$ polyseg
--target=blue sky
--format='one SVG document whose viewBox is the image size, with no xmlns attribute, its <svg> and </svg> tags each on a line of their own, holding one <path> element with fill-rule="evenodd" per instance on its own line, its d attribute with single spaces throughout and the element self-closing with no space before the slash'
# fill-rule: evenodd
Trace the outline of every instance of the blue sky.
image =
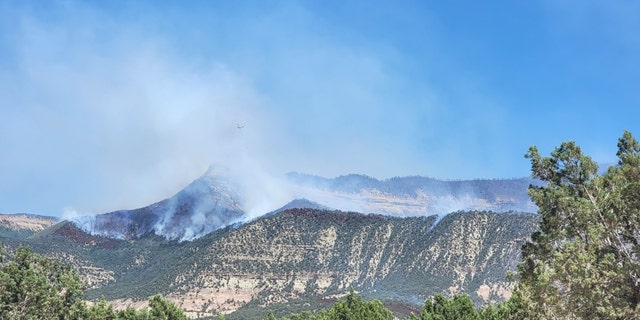
<svg viewBox="0 0 640 320">
<path fill-rule="evenodd" d="M 640 103 L 640 3 L 632 1 L 545 1 L 32 1 L 0 1 L 0 213 L 27 212 L 54 215 L 107 211 L 142 206 L 171 195 L 215 163 L 276 176 L 292 170 L 330 177 L 350 173 L 361 173 L 380 178 L 413 175 L 450 179 L 523 177 L 529 175 L 529 164 L 523 156 L 529 146 L 536 145 L 546 154 L 562 141 L 574 140 L 598 162 L 615 163 L 616 141 L 626 128 L 639 136 Z"/>
</svg>

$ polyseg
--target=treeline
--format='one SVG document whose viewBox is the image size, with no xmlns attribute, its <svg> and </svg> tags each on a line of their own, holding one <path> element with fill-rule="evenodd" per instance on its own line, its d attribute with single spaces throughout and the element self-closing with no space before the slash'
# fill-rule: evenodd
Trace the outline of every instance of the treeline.
<svg viewBox="0 0 640 320">
<path fill-rule="evenodd" d="M 0 247 L 0 319 L 13 320 L 49 319 L 68 320 L 82 319 L 93 320 L 149 320 L 154 319 L 177 320 L 187 320 L 184 311 L 159 295 L 153 296 L 149 301 L 149 307 L 138 310 L 131 307 L 117 311 L 103 299 L 98 303 L 90 304 L 83 300 L 85 285 L 77 272 L 70 265 L 54 259 L 34 253 L 27 247 L 19 246 L 13 256 L 8 256 Z"/>
<path fill-rule="evenodd" d="M 468 295 L 463 294 L 459 294 L 449 299 L 442 295 L 437 295 L 426 301 L 420 313 L 416 315 L 412 314 L 409 318 L 411 320 L 493 320 L 508 319 L 513 313 L 509 303 L 502 303 L 494 306 L 490 305 L 480 309 L 476 308 Z M 263 320 L 357 320 L 361 319 L 374 320 L 391 320 L 396 319 L 391 311 L 384 306 L 380 300 L 371 300 L 367 301 L 363 300 L 361 296 L 356 294 L 351 290 L 349 294 L 342 300 L 335 303 L 331 308 L 314 313 L 307 311 L 300 313 L 278 318 L 270 311 Z"/>
</svg>

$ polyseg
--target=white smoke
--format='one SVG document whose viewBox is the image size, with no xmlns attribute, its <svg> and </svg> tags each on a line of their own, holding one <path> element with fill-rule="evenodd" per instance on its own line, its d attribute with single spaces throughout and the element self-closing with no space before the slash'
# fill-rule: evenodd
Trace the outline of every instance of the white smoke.
<svg viewBox="0 0 640 320">
<path fill-rule="evenodd" d="M 84 216 L 88 215 L 89 214 L 84 214 L 71 207 L 65 207 L 63 210 L 61 217 L 64 220 L 69 220 L 73 219 L 77 217 Z"/>
</svg>

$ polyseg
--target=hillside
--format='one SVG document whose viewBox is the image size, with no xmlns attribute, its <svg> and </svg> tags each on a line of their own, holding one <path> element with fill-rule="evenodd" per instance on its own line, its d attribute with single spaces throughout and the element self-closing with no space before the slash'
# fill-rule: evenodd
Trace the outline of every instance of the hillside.
<svg viewBox="0 0 640 320">
<path fill-rule="evenodd" d="M 369 298 L 381 298 L 406 313 L 413 310 L 432 294 L 467 292 L 477 304 L 503 300 L 510 295 L 510 288 L 505 279 L 507 271 L 515 269 L 522 244 L 537 226 L 536 215 L 528 213 L 536 210 L 526 194 L 526 187 L 537 182 L 529 179 L 443 181 L 421 177 L 410 177 L 379 180 L 361 175 L 349 175 L 330 179 L 300 174 L 288 174 L 282 191 L 294 200 L 259 217 L 248 217 L 246 186 L 238 185 L 229 172 L 211 167 L 207 172 L 171 197 L 148 206 L 131 210 L 123 210 L 61 222 L 36 216 L 12 216 L 4 229 L 0 223 L 0 241 L 10 250 L 20 243 L 29 245 L 36 251 L 67 261 L 78 269 L 89 286 L 85 296 L 89 299 L 104 297 L 120 306 L 139 305 L 156 293 L 162 293 L 187 310 L 192 318 L 224 313 L 231 319 L 262 318 L 266 307 L 287 312 L 324 307 L 352 286 Z"/>
<path fill-rule="evenodd" d="M 244 181 L 223 168 L 211 167 L 207 172 L 171 197 L 138 209 L 122 210 L 91 216 L 78 217 L 71 220 L 80 228 L 90 234 L 125 240 L 138 239 L 148 233 L 153 233 L 169 240 L 191 241 L 218 229 L 231 225 L 249 222 L 262 215 L 269 215 L 287 208 L 315 208 L 378 214 L 398 217 L 443 216 L 454 211 L 531 212 L 537 211 L 527 193 L 527 187 L 538 182 L 530 179 L 476 180 L 445 181 L 422 177 L 398 177 L 385 180 L 379 180 L 366 176 L 353 174 L 330 179 L 296 173 L 288 174 L 283 181 L 277 182 L 280 198 L 291 202 L 285 205 L 272 199 L 266 199 L 270 185 L 243 185 L 238 181 Z M 261 212 L 255 207 L 258 202 Z"/>
<path fill-rule="evenodd" d="M 530 200 L 526 190 L 532 184 L 539 184 L 540 182 L 529 178 L 507 179 L 452 180 L 448 181 L 419 176 L 401 177 L 380 180 L 364 175 L 352 174 L 341 176 L 331 179 L 299 173 L 288 173 L 287 178 L 295 187 L 293 194 L 296 198 L 305 198 L 340 210 L 382 214 L 394 216 L 417 216 L 442 215 L 459 210 L 483 210 L 497 212 L 517 211 L 526 212 L 536 212 L 536 207 Z"/>
<path fill-rule="evenodd" d="M 74 217 L 73 222 L 79 227 L 88 233 L 118 239 L 136 239 L 150 232 L 164 237 L 170 240 L 192 240 L 207 234 L 217 229 L 239 221 L 243 219 L 242 197 L 239 193 L 239 188 L 229 177 L 226 171 L 212 167 L 200 177 L 178 192 L 172 197 L 141 208 L 130 210 L 123 210 L 92 216 Z"/>
<path fill-rule="evenodd" d="M 86 296 L 93 299 L 103 296 L 121 305 L 134 304 L 155 293 L 162 293 L 185 308 L 192 317 L 232 312 L 227 319 L 251 318 L 264 313 L 265 307 L 295 311 L 297 302 L 320 306 L 352 286 L 369 297 L 418 304 L 435 292 L 468 292 L 477 303 L 501 300 L 510 294 L 505 278 L 507 270 L 512 270 L 519 258 L 519 247 L 536 227 L 535 215 L 514 213 L 458 212 L 446 216 L 436 224 L 436 217 L 413 217 L 405 218 L 313 209 L 291 209 L 236 227 L 226 227 L 189 242 L 169 241 L 150 232 L 137 239 L 122 240 L 90 235 L 68 222 L 61 222 L 25 240 L 36 251 L 50 254 L 72 262 L 92 285 Z"/>
<path fill-rule="evenodd" d="M 4 238 L 21 239 L 26 238 L 39 231 L 41 231 L 50 226 L 56 223 L 58 219 L 52 217 L 29 214 L 22 213 L 20 214 L 0 214 L 0 237 Z"/>
</svg>

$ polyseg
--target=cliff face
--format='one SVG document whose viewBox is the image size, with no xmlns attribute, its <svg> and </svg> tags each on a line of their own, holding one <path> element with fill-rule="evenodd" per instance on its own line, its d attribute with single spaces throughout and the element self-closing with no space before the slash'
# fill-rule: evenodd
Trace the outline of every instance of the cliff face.
<svg viewBox="0 0 640 320">
<path fill-rule="evenodd" d="M 19 239 L 25 238 L 37 232 L 41 231 L 57 222 L 57 219 L 52 217 L 42 216 L 30 214 L 0 214 L 0 237 Z"/>
<path fill-rule="evenodd" d="M 120 306 L 136 305 L 156 293 L 161 293 L 187 310 L 190 316 L 199 317 L 222 313 L 245 312 L 280 303 L 289 304 L 293 301 L 325 301 L 353 287 L 368 297 L 419 304 L 434 293 L 467 292 L 478 303 L 502 300 L 510 295 L 510 288 L 505 279 L 508 270 L 513 270 L 519 259 L 521 245 L 537 226 L 536 215 L 519 213 L 458 212 L 447 215 L 438 222 L 436 216 L 401 218 L 315 209 L 291 209 L 236 227 L 226 227 L 190 242 L 170 241 L 150 233 L 137 239 L 122 240 L 90 235 L 68 222 L 63 222 L 37 233 L 24 241 L 37 251 L 65 259 L 75 265 L 92 287 L 87 292 L 87 298 L 105 297 Z"/>
<path fill-rule="evenodd" d="M 528 214 L 472 212 L 450 214 L 437 223 L 435 217 L 400 218 L 308 209 L 295 209 L 241 227 L 197 249 L 200 257 L 185 266 L 172 283 L 172 297 L 189 310 L 205 312 L 231 312 L 246 305 L 258 307 L 290 300 L 332 296 L 353 287 L 371 297 L 405 301 L 420 304 L 431 294 L 442 293 L 468 292 L 478 303 L 503 300 L 509 296 L 510 288 L 505 279 L 508 270 L 514 270 L 520 255 L 520 247 L 536 226 L 536 217 Z"/>
</svg>

